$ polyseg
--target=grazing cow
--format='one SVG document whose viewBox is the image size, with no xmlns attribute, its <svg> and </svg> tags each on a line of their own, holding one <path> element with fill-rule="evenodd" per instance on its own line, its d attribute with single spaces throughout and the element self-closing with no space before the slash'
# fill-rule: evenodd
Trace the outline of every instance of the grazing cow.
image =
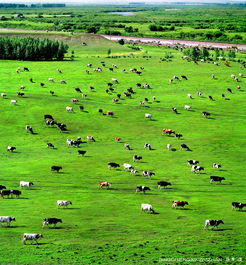
<svg viewBox="0 0 246 265">
<path fill-rule="evenodd" d="M 172 203 L 172 208 L 181 207 L 185 207 L 183 206 L 188 205 L 188 202 L 186 201 L 180 201 L 174 200 Z"/>
<path fill-rule="evenodd" d="M 57 173 L 63 168 L 60 166 L 51 166 L 51 171 L 56 171 Z"/>
<path fill-rule="evenodd" d="M 175 134 L 175 131 L 171 129 L 166 129 L 165 127 L 162 131 L 162 134 L 166 134 L 170 136 L 171 134 Z"/>
<path fill-rule="evenodd" d="M 32 83 L 34 83 L 33 78 L 31 78 L 28 80 Z"/>
<path fill-rule="evenodd" d="M 113 83 L 110 83 L 110 82 L 106 84 L 110 87 L 114 86 L 113 85 Z"/>
<path fill-rule="evenodd" d="M 84 111 L 84 106 L 79 106 L 80 111 Z"/>
<path fill-rule="evenodd" d="M 21 92 L 17 92 L 17 96 L 21 97 L 24 96 L 24 93 Z"/>
<path fill-rule="evenodd" d="M 9 198 L 10 193 L 11 195 L 11 191 L 9 190 L 1 190 L 0 193 L 1 196 L 4 200 L 4 196 L 7 196 Z"/>
<path fill-rule="evenodd" d="M 184 136 L 181 134 L 175 134 L 175 137 L 179 139 Z"/>
<path fill-rule="evenodd" d="M 62 70 L 61 69 L 57 69 L 55 70 L 59 73 L 62 73 Z"/>
<path fill-rule="evenodd" d="M 236 86 L 236 87 L 239 91 L 241 88 L 240 86 Z"/>
<path fill-rule="evenodd" d="M 145 106 L 145 101 L 140 101 L 139 104 L 143 106 L 144 104 Z"/>
<path fill-rule="evenodd" d="M 42 87 L 46 86 L 45 85 L 45 84 L 41 82 L 40 85 Z"/>
<path fill-rule="evenodd" d="M 131 174 L 137 174 L 139 172 L 137 170 L 131 169 L 130 173 L 131 171 Z"/>
<path fill-rule="evenodd" d="M 29 70 L 26 66 L 25 68 L 24 66 L 23 71 L 28 71 L 29 73 Z"/>
<path fill-rule="evenodd" d="M 199 166 L 195 165 L 193 165 L 191 169 L 192 172 L 196 172 L 200 173 L 200 171 L 204 170 L 204 167 Z"/>
<path fill-rule="evenodd" d="M 155 176 L 155 173 L 154 172 L 146 171 L 142 171 L 142 176 L 146 176 L 150 178 L 153 176 Z"/>
<path fill-rule="evenodd" d="M 139 192 L 143 192 L 145 194 L 146 191 L 150 191 L 151 189 L 149 187 L 143 186 L 137 186 L 136 189 L 136 193 Z"/>
<path fill-rule="evenodd" d="M 90 73 L 89 70 L 85 70 L 85 73 L 88 74 Z"/>
<path fill-rule="evenodd" d="M 232 93 L 232 90 L 229 88 L 227 88 L 227 91 L 230 93 Z"/>
<path fill-rule="evenodd" d="M 92 64 L 87 64 L 87 67 L 92 67 Z"/>
<path fill-rule="evenodd" d="M 68 106 L 65 108 L 67 112 L 73 112 L 73 108 L 69 106 Z"/>
<path fill-rule="evenodd" d="M 141 83 L 136 83 L 136 87 L 138 87 L 138 88 L 142 86 Z"/>
<path fill-rule="evenodd" d="M 142 156 L 134 155 L 133 156 L 133 160 L 134 162 L 142 160 Z"/>
<path fill-rule="evenodd" d="M 120 165 L 114 162 L 108 162 L 108 164 L 107 164 L 109 169 L 114 168 L 120 167 Z"/>
<path fill-rule="evenodd" d="M 175 80 L 179 80 L 179 77 L 174 75 L 173 78 Z"/>
<path fill-rule="evenodd" d="M 220 184 L 222 180 L 226 180 L 225 179 L 224 177 L 214 176 L 210 176 L 210 183 L 211 185 L 213 181 L 216 182 L 220 182 Z"/>
<path fill-rule="evenodd" d="M 75 98 L 71 98 L 73 99 L 69 100 L 73 103 L 75 103 L 79 102 L 79 100 Z"/>
<path fill-rule="evenodd" d="M 61 200 L 57 200 L 56 202 L 57 208 L 60 208 L 60 206 L 67 208 L 68 205 L 72 205 L 72 202 L 71 201 Z"/>
<path fill-rule="evenodd" d="M 0 185 L 0 190 L 6 189 L 6 186 L 2 185 Z"/>
<path fill-rule="evenodd" d="M 78 150 L 78 154 L 84 156 L 85 155 L 87 151 L 82 150 Z"/>
<path fill-rule="evenodd" d="M 169 151 L 172 149 L 172 145 L 171 144 L 167 144 L 166 146 Z"/>
<path fill-rule="evenodd" d="M 127 143 L 125 143 L 124 146 L 125 149 L 130 150 L 131 150 L 130 145 Z"/>
<path fill-rule="evenodd" d="M 26 187 L 29 189 L 31 189 L 29 188 L 35 184 L 32 182 L 22 181 L 21 180 L 19 186 L 21 187 L 19 188 Z"/>
<path fill-rule="evenodd" d="M 241 210 L 245 207 L 246 207 L 246 204 L 245 203 L 233 202 L 232 203 L 232 209 L 236 209 Z"/>
<path fill-rule="evenodd" d="M 46 224 L 49 228 L 49 225 L 53 225 L 53 227 L 56 227 L 57 223 L 62 223 L 62 219 L 54 218 L 44 218 L 43 220 L 43 224 L 42 228 L 44 228 Z"/>
<path fill-rule="evenodd" d="M 184 105 L 184 109 L 187 110 L 191 110 L 191 106 L 187 105 Z"/>
<path fill-rule="evenodd" d="M 121 94 L 117 94 L 117 98 L 120 99 L 121 98 Z"/>
<path fill-rule="evenodd" d="M 7 96 L 6 93 L 1 93 L 1 97 L 4 98 Z"/>
<path fill-rule="evenodd" d="M 206 230 L 209 226 L 216 227 L 221 224 L 223 224 L 225 223 L 221 220 L 205 220 L 204 230 L 205 228 Z"/>
<path fill-rule="evenodd" d="M 54 82 L 54 79 L 52 78 L 48 78 L 49 83 L 50 82 Z"/>
<path fill-rule="evenodd" d="M 202 115 L 206 118 L 208 118 L 211 114 L 208 112 L 204 112 L 206 111 L 202 112 Z"/>
<path fill-rule="evenodd" d="M 190 151 L 190 149 L 186 144 L 181 144 L 180 146 L 182 151 L 184 148 L 186 151 Z"/>
<path fill-rule="evenodd" d="M 62 84 L 66 84 L 66 81 L 64 80 L 60 80 L 61 85 Z"/>
<path fill-rule="evenodd" d="M 143 88 L 148 89 L 150 88 L 150 85 L 146 83 L 143 85 Z"/>
<path fill-rule="evenodd" d="M 16 147 L 12 146 L 8 146 L 7 149 L 7 151 L 14 152 L 12 151 L 16 150 Z"/>
<path fill-rule="evenodd" d="M 152 205 L 144 203 L 142 203 L 141 206 L 141 211 L 147 211 L 149 213 L 154 214 L 155 212 L 152 206 Z"/>
<path fill-rule="evenodd" d="M 200 162 L 196 160 L 187 160 L 187 164 L 191 166 L 194 165 L 198 164 Z"/>
<path fill-rule="evenodd" d="M 197 92 L 197 95 L 201 97 L 203 94 L 202 92 Z"/>
<path fill-rule="evenodd" d="M 21 85 L 23 86 L 20 86 L 20 89 L 23 89 L 21 90 L 25 89 L 25 86 Z"/>
<path fill-rule="evenodd" d="M 87 96 L 87 94 L 82 94 L 82 98 L 84 98 L 84 100 Z"/>
<path fill-rule="evenodd" d="M 226 95 L 225 97 L 225 94 L 221 94 L 221 97 L 225 99 Z"/>
<path fill-rule="evenodd" d="M 19 199 L 19 196 L 23 193 L 19 190 L 10 190 L 11 196 L 15 195 L 17 199 L 18 197 Z"/>
<path fill-rule="evenodd" d="M 113 68 L 109 68 L 110 71 L 114 71 L 114 69 Z"/>
<path fill-rule="evenodd" d="M 90 86 L 89 85 L 89 90 L 92 91 L 95 89 L 94 87 Z"/>
<path fill-rule="evenodd" d="M 152 148 L 150 144 L 146 143 L 144 144 L 144 148 L 146 148 L 150 150 L 152 150 Z"/>
<path fill-rule="evenodd" d="M 189 92 L 187 95 L 188 98 L 192 99 L 192 96 Z"/>
<path fill-rule="evenodd" d="M 239 77 L 243 77 L 244 75 L 241 73 L 239 73 Z"/>
<path fill-rule="evenodd" d="M 208 97 L 211 101 L 215 101 L 214 100 L 212 96 L 208 96 Z"/>
<path fill-rule="evenodd" d="M 83 93 L 82 92 L 80 88 L 75 88 L 75 91 L 79 93 Z"/>
<path fill-rule="evenodd" d="M 56 93 L 55 92 L 50 90 L 49 92 L 52 96 Z"/>
<path fill-rule="evenodd" d="M 109 116 L 114 116 L 114 113 L 110 111 L 107 111 L 106 115 Z"/>
<path fill-rule="evenodd" d="M 113 184 L 111 183 L 106 181 L 102 181 L 100 182 L 99 183 L 99 187 L 101 188 L 106 187 L 107 189 Z"/>
<path fill-rule="evenodd" d="M 2 223 L 6 223 L 8 227 L 9 225 L 10 227 L 10 223 L 13 221 L 16 221 L 16 218 L 15 217 L 5 216 L 0 216 L 0 223 L 2 226 Z"/>
<path fill-rule="evenodd" d="M 90 141 L 95 142 L 95 140 L 93 136 L 87 136 L 87 140 Z"/>
<path fill-rule="evenodd" d="M 143 73 L 141 71 L 137 71 L 135 72 L 137 75 L 141 75 Z"/>
<path fill-rule="evenodd" d="M 213 163 L 212 167 L 216 169 L 222 168 L 221 167 L 221 165 L 219 164 Z"/>
<path fill-rule="evenodd" d="M 158 189 L 160 189 L 162 187 L 166 188 L 167 186 L 171 186 L 171 183 L 164 181 L 159 181 L 158 183 L 157 181 Z"/>
<path fill-rule="evenodd" d="M 120 142 L 121 140 L 121 138 L 120 137 L 116 137 L 115 140 L 116 142 Z"/>
<path fill-rule="evenodd" d="M 117 83 L 118 84 L 119 83 L 117 79 L 115 78 L 113 78 L 111 79 L 113 83 Z"/>
<path fill-rule="evenodd" d="M 181 78 L 187 80 L 189 79 L 184 75 L 181 75 Z"/>
<path fill-rule="evenodd" d="M 177 108 L 176 107 L 172 107 L 171 109 L 174 113 L 178 114 Z"/>
<path fill-rule="evenodd" d="M 25 246 L 27 240 L 35 241 L 38 246 L 38 241 L 36 241 L 40 238 L 43 238 L 43 235 L 41 234 L 36 234 L 24 233 L 22 236 L 22 242 Z"/>
<path fill-rule="evenodd" d="M 34 134 L 32 127 L 30 125 L 26 125 L 25 128 L 26 131 L 32 133 L 30 134 Z"/>
<path fill-rule="evenodd" d="M 98 113 L 103 114 L 103 109 L 98 109 Z"/>
<path fill-rule="evenodd" d="M 17 102 L 17 100 L 11 100 L 11 104 L 15 105 Z"/>
<path fill-rule="evenodd" d="M 213 73 L 211 76 L 212 79 L 215 79 L 215 75 Z"/>
<path fill-rule="evenodd" d="M 51 143 L 47 143 L 47 148 L 53 148 L 54 150 L 54 145 Z"/>
<path fill-rule="evenodd" d="M 132 165 L 125 163 L 123 165 L 124 169 L 129 171 L 133 169 L 134 169 Z"/>
<path fill-rule="evenodd" d="M 145 116 L 145 118 L 152 120 L 152 115 L 148 113 L 146 113 Z"/>
<path fill-rule="evenodd" d="M 153 101 L 156 101 L 156 96 L 154 96 L 152 97 Z"/>
</svg>

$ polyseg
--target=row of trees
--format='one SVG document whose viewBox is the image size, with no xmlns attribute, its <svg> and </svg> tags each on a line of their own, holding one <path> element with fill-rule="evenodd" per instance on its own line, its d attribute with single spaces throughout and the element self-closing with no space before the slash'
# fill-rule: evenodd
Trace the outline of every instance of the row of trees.
<svg viewBox="0 0 246 265">
<path fill-rule="evenodd" d="M 151 31 L 162 31 L 160 32 L 167 31 L 171 31 L 175 30 L 175 27 L 173 26 L 169 27 L 165 27 L 158 25 L 153 24 L 149 25 L 150 32 Z"/>
<path fill-rule="evenodd" d="M 68 45 L 67 45 L 62 42 L 52 40 L 48 39 L 31 38 L 31 37 L 26 38 L 12 37 L 0 37 L 0 59 L 21 60 L 28 60 L 39 61 L 48 60 L 46 61 L 53 60 L 63 60 L 64 56 L 68 49 Z"/>
</svg>

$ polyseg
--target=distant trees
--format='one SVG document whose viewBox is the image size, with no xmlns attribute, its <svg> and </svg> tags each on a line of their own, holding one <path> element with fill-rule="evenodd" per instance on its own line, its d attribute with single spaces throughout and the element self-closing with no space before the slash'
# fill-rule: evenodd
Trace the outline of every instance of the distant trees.
<svg viewBox="0 0 246 265">
<path fill-rule="evenodd" d="M 26 38 L 12 37 L 0 37 L 0 59 L 15 60 L 30 60 L 37 61 L 48 60 L 46 61 L 53 60 L 63 60 L 64 56 L 68 49 L 68 45 L 64 44 L 63 42 L 55 41 L 48 39 L 31 38 L 31 37 Z"/>
<path fill-rule="evenodd" d="M 185 56 L 189 56 L 189 57 L 192 61 L 196 62 L 200 59 L 204 59 L 204 60 L 208 59 L 210 54 L 209 53 L 208 49 L 204 48 L 200 49 L 197 47 L 192 47 L 194 48 L 190 48 L 184 49 L 184 52 L 183 52 Z"/>
<path fill-rule="evenodd" d="M 150 32 L 151 31 L 162 31 L 160 32 L 165 31 L 171 31 L 175 30 L 175 27 L 174 26 L 168 27 L 164 27 L 159 25 L 153 24 L 149 25 Z"/>
</svg>

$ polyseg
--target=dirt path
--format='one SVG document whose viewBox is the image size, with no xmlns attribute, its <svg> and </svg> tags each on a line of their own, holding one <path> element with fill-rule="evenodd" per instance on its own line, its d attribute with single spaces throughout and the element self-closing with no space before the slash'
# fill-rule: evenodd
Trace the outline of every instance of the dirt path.
<svg viewBox="0 0 246 265">
<path fill-rule="evenodd" d="M 165 46 L 174 45 L 178 43 L 184 45 L 188 47 L 197 46 L 206 47 L 210 47 L 221 48 L 226 49 L 232 47 L 236 47 L 240 50 L 246 50 L 246 45 L 242 44 L 219 43 L 213 42 L 196 41 L 182 40 L 167 39 L 155 38 L 138 37 L 126 36 L 120 36 L 104 35 L 100 35 L 103 37 L 110 40 L 115 41 L 122 39 L 129 41 L 145 43 L 146 44 L 151 44 L 155 45 L 159 44 Z"/>
</svg>

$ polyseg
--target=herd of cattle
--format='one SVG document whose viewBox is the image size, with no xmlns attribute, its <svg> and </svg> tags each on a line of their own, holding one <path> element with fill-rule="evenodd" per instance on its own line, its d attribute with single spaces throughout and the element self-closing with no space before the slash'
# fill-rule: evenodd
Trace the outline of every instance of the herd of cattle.
<svg viewBox="0 0 246 265">
<path fill-rule="evenodd" d="M 136 175 L 141 172 L 141 175 L 150 178 L 156 175 L 155 173 L 148 170 L 137 170 L 130 163 L 125 163 L 122 165 L 124 170 Z M 50 126 L 56 126 L 62 132 L 67 130 L 67 125 L 63 123 L 55 121 L 52 115 L 46 113 L 44 116 L 45 125 Z M 22 194 L 20 190 L 7 189 L 5 185 L 0 185 L 0 195 L 3 199 L 15 196 L 18 198 Z M 34 233 L 35 234 L 25 233 L 21 238 L 24 245 L 27 240 L 38 242 L 36 241 L 44 236 L 42 234 Z M 198 173 L 204 170 L 204 167 L 200 166 L 198 160 L 188 160 L 187 163 L 191 168 L 191 172 Z M 62 219 L 56 218 L 43 218 L 42 227 L 52 225 L 55 227 L 58 223 L 62 223 Z M 162 131 L 162 135 L 169 137 L 173 136 L 180 140 L 183 136 L 181 133 L 177 133 L 173 129 L 165 128 Z M 186 201 L 174 200 L 171 203 L 171 207 L 175 209 L 182 208 L 190 204 Z M 208 228 L 209 226 L 216 227 L 219 225 L 225 223 L 221 220 L 205 220 L 204 229 Z M 83 142 L 78 136 L 76 140 L 68 139 L 66 141 L 67 146 L 77 147 L 78 149 Z M 141 210 L 149 213 L 156 214 L 156 212 L 151 204 L 147 203 L 141 203 Z M 114 84 L 119 84 L 119 82 L 116 78 L 112 78 L 105 92 L 109 94 L 115 91 Z M 8 227 L 12 221 L 16 221 L 16 217 L 6 216 L 0 216 L 0 223 L 6 223 Z M 56 202 L 57 208 L 63 207 L 67 208 L 73 202 L 63 200 L 59 200 Z M 143 185 L 140 185 L 135 188 L 136 193 L 142 192 L 144 194 L 149 191 L 151 191 L 151 188 Z M 166 188 L 172 184 L 164 179 L 156 183 L 158 189 L 163 187 Z M 218 176 L 210 176 L 209 180 L 211 184 L 214 182 L 220 183 L 226 178 Z M 242 210 L 246 205 L 246 204 L 239 202 L 232 202 L 232 208 L 235 209 Z M 19 186 L 21 188 L 25 187 L 30 190 L 34 182 L 20 181 Z M 131 98 L 136 92 L 131 88 L 129 88 L 123 92 L 126 98 Z M 110 188 L 113 183 L 106 181 L 99 181 L 99 188 Z M 110 169 L 116 169 L 121 168 L 121 165 L 115 162 L 108 162 L 107 166 Z M 176 81 L 181 79 L 188 80 L 187 76 L 181 75 L 181 78 L 175 76 L 168 81 L 173 84 Z M 133 68 L 128 71 L 134 73 L 140 76 L 144 70 L 144 67 L 140 67 L 140 70 Z M 54 165 L 50 167 L 50 170 L 58 173 L 62 170 L 62 166 Z M 113 116 L 115 112 L 109 111 L 105 112 L 99 108 L 98 113 L 109 116 Z M 25 129 L 27 133 L 34 134 L 34 130 L 31 125 L 26 125 Z M 137 83 L 136 88 L 149 88 L 151 87 L 148 83 L 143 84 Z M 180 149 L 186 151 L 191 151 L 190 147 L 183 143 L 180 145 Z M 133 155 L 132 160 L 135 162 L 142 160 L 142 156 L 138 155 Z M 75 91 L 82 94 L 82 98 L 86 99 L 87 95 L 82 93 L 81 88 L 75 88 Z M 7 151 L 12 152 L 16 151 L 16 146 L 7 146 Z M 117 97 L 111 100 L 116 103 L 121 99 L 122 94 L 117 94 Z M 213 162 L 212 168 L 220 170 L 221 165 Z M 149 143 L 145 143 L 143 147 L 149 150 L 153 149 Z M 87 136 L 87 141 L 96 142 L 95 138 L 92 136 Z M 145 119 L 152 119 L 152 113 L 145 113 Z M 124 143 L 124 148 L 128 150 L 133 150 L 128 143 Z M 84 156 L 87 151 L 85 150 L 77 150 L 78 154 Z M 66 106 L 65 109 L 68 112 L 72 112 L 75 110 L 70 106 Z M 69 101 L 75 104 L 79 102 L 78 98 L 73 98 Z M 144 105 L 150 100 L 146 98 L 140 102 L 140 105 Z M 209 112 L 205 111 L 201 114 L 207 118 L 211 115 Z M 104 70 L 100 67 L 97 67 L 92 71 L 97 72 L 101 72 Z M 115 64 L 108 69 L 113 72 L 118 67 Z M 47 148 L 55 148 L 54 143 L 47 143 Z M 184 105 L 184 109 L 189 111 L 193 108 L 189 105 Z M 172 107 L 171 110 L 178 115 L 178 111 L 176 107 Z M 165 145 L 169 151 L 172 150 L 172 145 L 170 144 Z M 12 99 L 11 101 L 12 105 L 17 103 L 17 99 Z M 121 141 L 121 137 L 116 137 L 115 139 L 116 143 Z M 25 94 L 18 91 L 17 96 L 21 97 Z M 48 78 L 48 82 L 55 82 L 54 78 Z M 79 105 L 80 111 L 84 111 L 84 106 Z M 23 69 L 19 68 L 15 71 L 19 74 Z M 1 93 L 2 98 L 6 98 L 6 93 Z M 60 84 L 66 84 L 66 80 L 61 80 Z M 191 94 L 187 94 L 187 97 L 191 99 L 193 98 Z M 203 93 L 199 91 L 197 95 L 201 97 Z M 90 74 L 90 70 L 86 69 L 86 74 Z M 54 95 L 55 91 L 50 91 L 50 95 Z M 155 101 L 157 97 L 153 96 L 151 100 Z M 213 100 L 213 96 L 208 96 L 209 100 Z M 23 71 L 30 71 L 26 66 Z M 91 68 L 93 64 L 88 64 L 87 67 Z M 91 86 L 88 88 L 93 91 L 94 87 Z M 105 62 L 102 62 L 102 66 L 106 67 Z M 62 73 L 61 69 L 57 69 L 57 72 Z M 33 77 L 28 80 L 33 83 Z M 40 86 L 45 86 L 45 83 L 40 83 Z M 20 89 L 25 89 L 25 86 L 21 86 Z M 238 78 L 233 77 L 238 83 Z M 122 69 L 122 72 L 126 72 L 126 69 Z M 215 79 L 214 74 L 211 79 Z M 236 89 L 241 89 L 238 85 Z M 221 97 L 226 97 L 223 93 Z M 227 91 L 232 93 L 231 89 Z M 244 75 L 240 74 L 241 78 Z"/>
</svg>

